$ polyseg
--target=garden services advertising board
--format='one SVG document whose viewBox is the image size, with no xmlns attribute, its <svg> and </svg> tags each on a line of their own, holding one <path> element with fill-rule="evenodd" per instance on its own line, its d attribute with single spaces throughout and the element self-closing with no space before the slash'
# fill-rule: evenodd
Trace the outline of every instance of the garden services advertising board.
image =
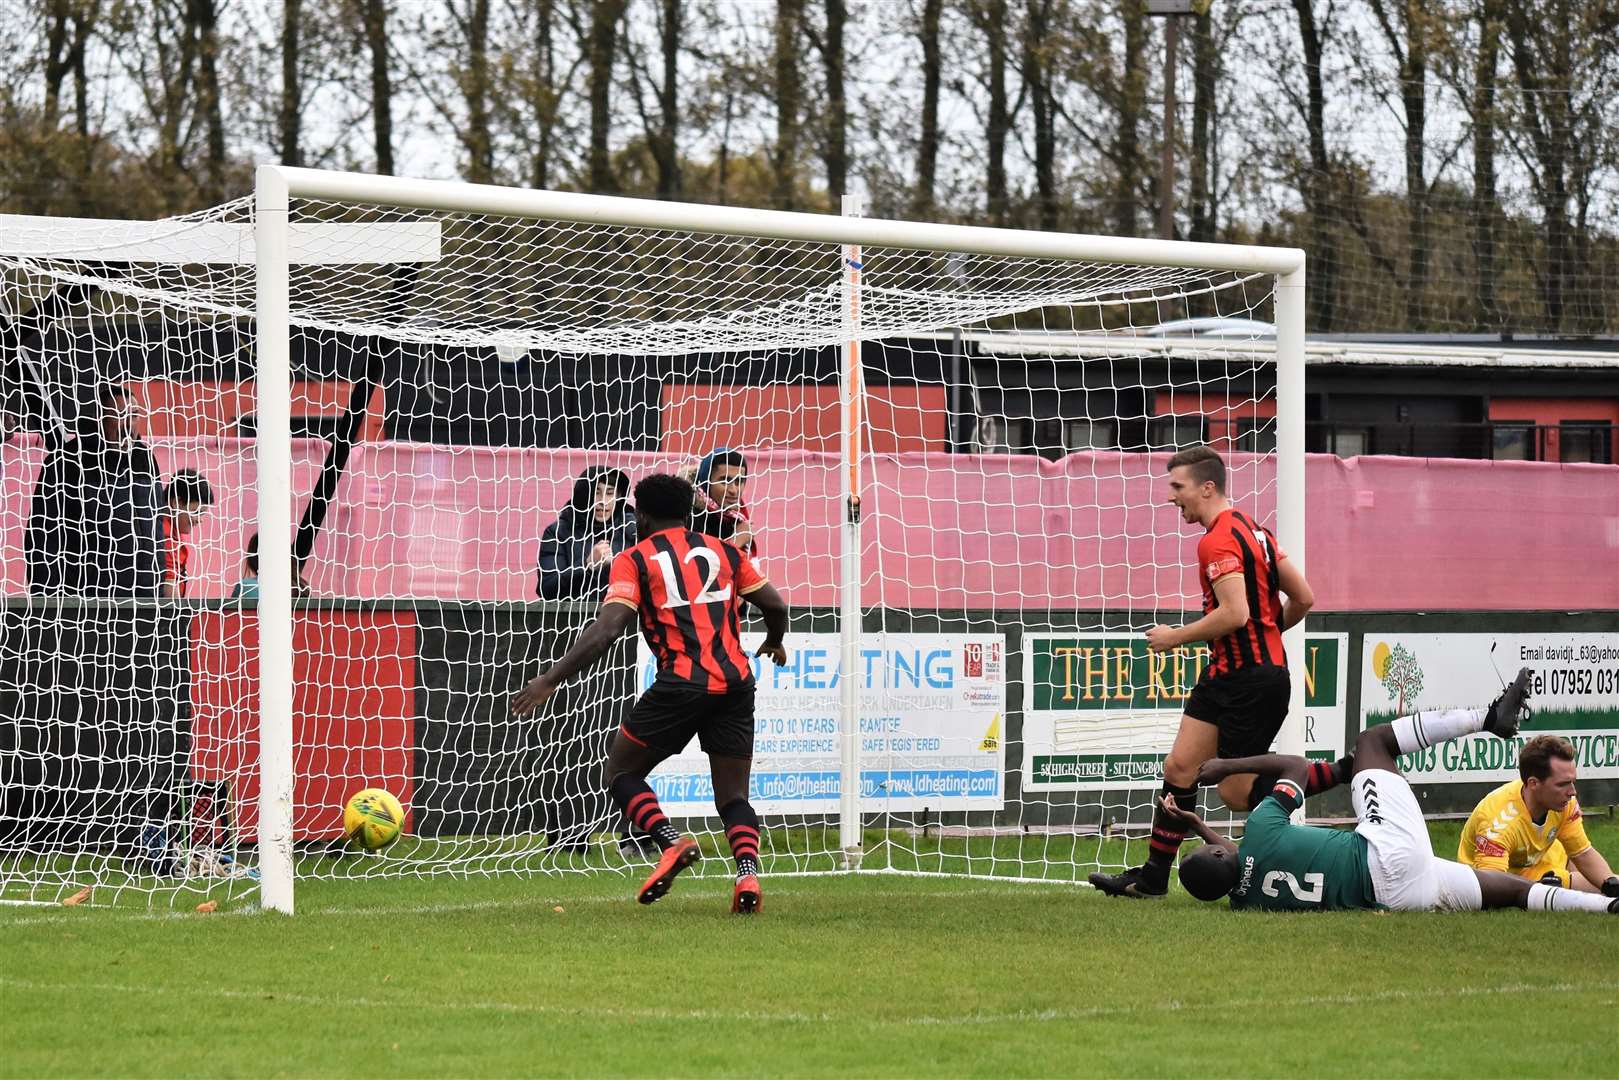
<svg viewBox="0 0 1619 1080">
<path fill-rule="evenodd" d="M 1515 740 L 1507 741 L 1482 733 L 1401 757 L 1401 767 L 1414 784 L 1478 782 L 1496 783 L 1517 779 L 1516 749 L 1532 735 L 1547 733 L 1564 736 L 1575 745 L 1579 779 L 1619 779 L 1619 633 L 1422 634 L 1365 632 L 1360 702 L 1363 728 L 1423 709 L 1487 705 L 1521 667 L 1533 671 L 1531 706 L 1534 715 Z"/>
<path fill-rule="evenodd" d="M 1207 643 L 1185 646 L 1163 654 L 1150 654 L 1140 633 L 1050 634 L 1024 634 L 1023 786 L 1025 791 L 1157 788 L 1162 782 L 1162 762 L 1175 737 L 1186 696 L 1209 662 Z M 1306 754 L 1312 759 L 1335 759 L 1342 754 L 1346 717 L 1347 634 L 1311 634 L 1304 641 Z"/>
<path fill-rule="evenodd" d="M 1005 760 L 1003 729 L 1006 660 L 1004 636 L 987 634 L 867 634 L 859 647 L 861 810 L 867 811 L 1003 809 Z M 785 641 L 788 663 L 780 667 L 762 657 L 753 660 L 757 684 L 755 741 L 750 800 L 760 813 L 838 814 L 840 797 L 840 640 L 837 634 L 789 633 Z M 695 737 L 684 752 L 663 762 L 647 779 L 670 816 L 713 816 L 715 812 L 708 761 Z M 638 652 L 639 688 L 650 686 L 656 672 L 655 661 L 643 639 Z"/>
</svg>

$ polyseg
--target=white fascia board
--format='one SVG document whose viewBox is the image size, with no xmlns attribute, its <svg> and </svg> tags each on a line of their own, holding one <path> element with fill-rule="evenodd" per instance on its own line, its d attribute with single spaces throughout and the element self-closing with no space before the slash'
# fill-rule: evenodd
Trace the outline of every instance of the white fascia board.
<svg viewBox="0 0 1619 1080">
<path fill-rule="evenodd" d="M 186 265 L 251 265 L 254 261 L 255 244 L 252 224 L 243 222 L 140 221 L 106 220 L 23 215 L 0 215 L 0 257 Z M 371 265 L 436 262 L 440 257 L 440 223 L 434 220 L 406 222 L 294 223 L 290 230 L 290 262 L 296 265 Z"/>
</svg>

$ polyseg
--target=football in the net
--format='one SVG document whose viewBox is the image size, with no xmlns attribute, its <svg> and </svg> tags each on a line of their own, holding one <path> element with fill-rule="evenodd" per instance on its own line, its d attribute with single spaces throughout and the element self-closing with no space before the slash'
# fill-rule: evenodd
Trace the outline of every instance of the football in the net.
<svg viewBox="0 0 1619 1080">
<path fill-rule="evenodd" d="M 396 840 L 402 828 L 404 812 L 400 803 L 390 792 L 381 789 L 367 788 L 356 793 L 346 802 L 343 818 L 344 837 L 349 843 L 370 851 L 380 850 Z"/>
</svg>

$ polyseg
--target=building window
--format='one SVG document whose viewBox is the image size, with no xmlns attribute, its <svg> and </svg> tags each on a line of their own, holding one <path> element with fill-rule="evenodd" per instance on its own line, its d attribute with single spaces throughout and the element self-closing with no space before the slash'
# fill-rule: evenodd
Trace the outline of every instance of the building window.
<svg viewBox="0 0 1619 1080">
<path fill-rule="evenodd" d="M 1151 450 L 1177 450 L 1207 444 L 1207 419 L 1200 415 L 1166 415 L 1152 418 L 1149 425 L 1148 437 Z"/>
<path fill-rule="evenodd" d="M 994 416 L 983 416 L 978 419 L 975 440 L 981 453 L 989 454 L 1002 454 L 1011 453 L 1007 442 L 1007 424 L 1003 418 Z"/>
<path fill-rule="evenodd" d="M 1368 447 L 1368 433 L 1366 429 L 1333 428 L 1329 436 L 1330 452 L 1342 458 L 1348 458 L 1366 455 Z"/>
<path fill-rule="evenodd" d="M 1536 460 L 1534 436 L 1535 432 L 1534 425 L 1526 421 L 1502 421 L 1493 424 L 1493 436 L 1492 457 L 1496 460 L 1518 460 L 1523 461 Z"/>
<path fill-rule="evenodd" d="M 1070 452 L 1089 450 L 1112 450 L 1117 448 L 1117 422 L 1112 420 L 1086 420 L 1066 420 L 1064 432 L 1065 448 Z"/>
<path fill-rule="evenodd" d="M 1559 429 L 1559 460 L 1566 463 L 1573 462 L 1608 464 L 1612 461 L 1611 446 L 1612 425 L 1608 423 L 1575 422 L 1563 422 Z"/>
<path fill-rule="evenodd" d="M 976 439 L 979 452 L 986 454 L 1003 454 L 1028 453 L 1034 444 L 1033 439 L 1034 422 L 1028 418 L 1010 418 L 992 415 L 985 415 L 978 418 L 976 428 Z"/>
<path fill-rule="evenodd" d="M 1277 445 L 1276 421 L 1272 418 L 1242 418 L 1237 421 L 1237 433 L 1236 448 L 1240 451 L 1261 454 L 1275 453 Z"/>
</svg>

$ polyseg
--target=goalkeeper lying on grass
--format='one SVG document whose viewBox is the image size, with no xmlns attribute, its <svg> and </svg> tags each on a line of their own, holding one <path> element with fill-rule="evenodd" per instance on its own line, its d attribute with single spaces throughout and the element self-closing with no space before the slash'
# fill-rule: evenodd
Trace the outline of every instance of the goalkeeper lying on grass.
<svg viewBox="0 0 1619 1080">
<path fill-rule="evenodd" d="M 1206 761 L 1197 774 L 1198 785 L 1214 785 L 1227 776 L 1242 773 L 1279 774 L 1275 788 L 1250 815 L 1240 845 L 1218 834 L 1194 814 L 1179 809 L 1170 795 L 1164 798 L 1165 809 L 1185 820 L 1206 845 L 1180 861 L 1180 883 L 1196 898 L 1210 902 L 1228 896 L 1233 909 L 1290 910 L 1376 909 L 1449 911 L 1512 907 L 1534 910 L 1575 910 L 1619 914 L 1619 900 L 1531 882 L 1509 873 L 1475 869 L 1434 856 L 1425 821 L 1411 787 L 1399 771 L 1396 756 L 1484 730 L 1505 739 L 1515 736 L 1525 713 L 1530 673 L 1526 668 L 1487 709 L 1465 709 L 1416 714 L 1365 730 L 1356 741 L 1351 789 L 1358 826 L 1353 832 L 1291 824 L 1290 814 L 1302 806 L 1307 763 L 1303 757 L 1273 754 Z"/>
</svg>

